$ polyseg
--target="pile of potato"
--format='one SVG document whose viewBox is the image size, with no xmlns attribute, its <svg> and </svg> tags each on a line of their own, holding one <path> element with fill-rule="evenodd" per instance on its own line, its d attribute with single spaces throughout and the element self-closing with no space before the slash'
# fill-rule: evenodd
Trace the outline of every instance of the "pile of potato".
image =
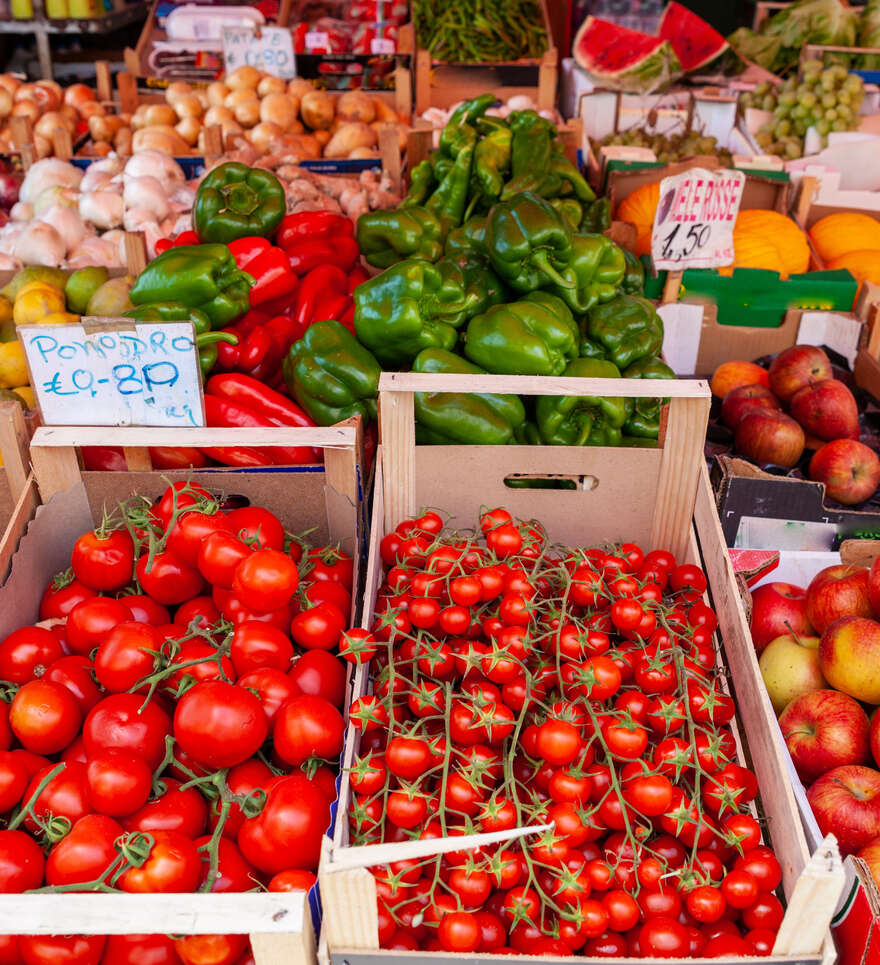
<svg viewBox="0 0 880 965">
<path fill-rule="evenodd" d="M 165 92 L 165 103 L 141 104 L 130 118 L 130 152 L 152 149 L 175 156 L 205 153 L 204 128 L 218 125 L 226 145 L 230 136 L 243 138 L 261 154 L 285 153 L 298 160 L 324 158 L 370 158 L 378 155 L 378 130 L 384 123 L 396 126 L 401 150 L 405 149 L 407 125 L 387 103 L 358 90 L 335 95 L 315 88 L 308 80 L 298 79 L 288 82 L 245 65 L 203 89 L 197 89 L 184 82 L 172 82 Z M 96 138 L 95 154 L 105 154 L 125 136 L 119 131 L 108 132 L 109 138 Z"/>
<path fill-rule="evenodd" d="M 124 116 L 111 116 L 106 106 L 97 101 L 95 91 L 80 82 L 64 88 L 56 82 L 47 79 L 28 84 L 12 73 L 2 73 L 0 77 L 0 154 L 14 153 L 15 147 L 12 135 L 11 119 L 18 116 L 26 117 L 31 123 L 33 131 L 33 146 L 37 159 L 48 157 L 54 153 L 53 136 L 57 128 L 67 128 L 72 141 L 89 132 L 97 140 L 113 141 L 117 131 L 123 129 L 131 119 Z"/>
</svg>

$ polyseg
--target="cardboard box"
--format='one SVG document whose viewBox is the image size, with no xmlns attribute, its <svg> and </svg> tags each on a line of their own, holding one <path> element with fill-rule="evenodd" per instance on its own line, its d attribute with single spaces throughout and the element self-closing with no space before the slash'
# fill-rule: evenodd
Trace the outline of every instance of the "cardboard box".
<svg viewBox="0 0 880 965">
<path fill-rule="evenodd" d="M 481 505 L 505 505 L 517 518 L 536 518 L 546 527 L 550 540 L 589 545 L 610 540 L 634 539 L 646 549 L 665 546 L 682 559 L 704 561 L 753 765 L 757 773 L 774 848 L 780 856 L 789 908 L 777 955 L 767 961 L 832 962 L 835 954 L 826 929 L 843 875 L 832 857 L 829 867 L 835 882 L 829 902 L 801 903 L 805 885 L 812 888 L 812 868 L 790 787 L 784 778 L 780 747 L 768 737 L 769 700 L 758 684 L 759 673 L 722 539 L 702 459 L 702 439 L 708 415 L 709 396 L 705 383 L 665 382 L 672 401 L 662 449 L 624 449 L 548 447 L 435 447 L 414 445 L 413 391 L 473 391 L 529 394 L 642 395 L 659 391 L 655 382 L 637 388 L 623 381 L 484 376 L 467 378 L 386 372 L 380 384 L 381 447 L 376 481 L 363 625 L 371 625 L 382 568 L 378 549 L 382 536 L 422 506 L 431 505 L 451 513 L 454 525 L 471 526 Z M 326 911 L 319 959 L 338 965 L 380 965 L 390 954 L 377 949 L 376 882 L 365 868 L 400 856 L 400 849 L 427 845 L 441 851 L 444 840 L 348 848 L 347 785 L 343 783 L 332 845 L 327 841 L 319 878 Z M 510 474 L 561 475 L 574 477 L 578 484 L 572 492 L 511 489 L 504 484 Z M 456 957 L 407 951 L 408 961 L 450 963 Z M 357 671 L 353 693 L 363 693 L 367 675 L 364 666 Z M 350 727 L 346 754 L 350 761 L 356 752 L 355 731 Z M 450 848 L 460 848 L 465 838 L 445 839 Z"/>
<path fill-rule="evenodd" d="M 100 522 L 104 509 L 134 494 L 158 496 L 172 479 L 189 479 L 213 491 L 240 495 L 273 511 L 290 532 L 312 531 L 309 537 L 317 542 L 338 542 L 359 561 L 362 535 L 361 520 L 364 480 L 358 455 L 360 446 L 359 420 L 327 428 L 305 429 L 273 429 L 275 440 L 257 439 L 253 430 L 219 430 L 227 436 L 226 444 L 260 444 L 311 445 L 325 448 L 324 466 L 271 467 L 264 471 L 217 470 L 192 473 L 80 473 L 74 447 L 81 429 L 41 428 L 35 433 L 31 451 L 42 503 L 18 528 L 5 534 L 0 555 L 14 551 L 10 575 L 0 590 L 0 638 L 38 618 L 42 591 L 52 575 L 69 566 L 71 550 L 79 534 Z M 309 965 L 314 961 L 315 935 L 320 925 L 320 907 L 316 887 L 311 892 L 223 894 L 52 894 L 0 896 L 0 934 L 114 934 L 145 933 L 192 934 L 226 932 L 250 935 L 256 965 Z M 154 435 L 155 444 L 175 444 L 148 429 L 107 429 L 107 445 L 143 444 L 146 432 Z M 176 430 L 176 444 L 187 444 L 183 432 L 193 438 L 206 430 Z"/>
</svg>

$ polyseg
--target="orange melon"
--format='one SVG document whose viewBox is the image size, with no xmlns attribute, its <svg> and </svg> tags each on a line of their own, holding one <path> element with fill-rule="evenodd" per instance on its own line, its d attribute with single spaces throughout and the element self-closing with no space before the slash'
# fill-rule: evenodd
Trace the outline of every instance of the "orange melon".
<svg viewBox="0 0 880 965">
<path fill-rule="evenodd" d="M 785 270 L 785 274 L 799 274 L 809 270 L 810 252 L 806 234 L 802 230 L 792 219 L 776 211 L 760 209 L 746 209 L 739 212 L 734 231 L 735 244 L 738 236 L 741 240 L 745 234 L 754 233 L 768 241 L 776 247 Z"/>
<path fill-rule="evenodd" d="M 660 181 L 641 186 L 620 202 L 615 213 L 615 219 L 631 223 L 636 227 L 638 233 L 636 253 L 639 256 L 651 253 L 651 239 L 654 220 L 659 201 L 660 189 Z"/>
<path fill-rule="evenodd" d="M 880 284 L 880 250 L 872 249 L 864 249 L 848 252 L 828 262 L 826 266 L 830 269 L 847 269 L 859 283 L 866 281 L 876 284 Z"/>
<path fill-rule="evenodd" d="M 880 222 L 869 215 L 855 212 L 839 212 L 825 217 L 816 222 L 809 231 L 809 236 L 819 256 L 824 262 L 829 263 L 852 251 L 880 250 Z"/>
</svg>

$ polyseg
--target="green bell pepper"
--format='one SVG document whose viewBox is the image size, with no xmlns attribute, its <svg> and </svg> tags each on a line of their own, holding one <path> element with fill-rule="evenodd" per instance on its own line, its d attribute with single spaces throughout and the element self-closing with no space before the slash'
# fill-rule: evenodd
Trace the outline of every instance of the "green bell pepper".
<svg viewBox="0 0 880 965">
<path fill-rule="evenodd" d="M 559 150 L 554 150 L 547 173 L 561 181 L 563 192 L 570 191 L 581 202 L 585 204 L 597 201 L 595 193 L 576 166 Z"/>
<path fill-rule="evenodd" d="M 485 114 L 487 110 L 497 102 L 496 96 L 490 93 L 486 93 L 479 96 L 463 102 L 454 110 L 440 134 L 439 145 L 439 155 L 456 157 L 461 145 L 463 127 L 472 129 L 477 120 Z M 469 140 L 469 135 L 465 132 L 465 137 Z"/>
<path fill-rule="evenodd" d="M 415 205 L 422 205 L 430 195 L 436 185 L 433 169 L 430 160 L 424 160 L 414 167 L 411 172 L 409 190 L 401 203 L 400 207 L 411 207 Z"/>
<path fill-rule="evenodd" d="M 589 338 L 584 329 L 583 325 L 579 342 L 579 356 L 585 358 L 606 359 L 606 353 L 604 347 L 599 343 Z"/>
<path fill-rule="evenodd" d="M 415 393 L 416 441 L 425 444 L 463 444 L 506 445 L 513 439 L 516 429 L 525 421 L 526 413 L 521 399 L 515 395 L 489 394 L 454 393 Z M 423 373 L 452 373 L 485 374 L 485 370 L 450 352 L 440 349 L 425 349 L 413 361 L 413 371 Z"/>
<path fill-rule="evenodd" d="M 644 295 L 644 290 L 645 272 L 641 261 L 635 254 L 625 247 L 621 246 L 625 260 L 626 266 L 623 279 L 620 286 L 622 292 L 629 294 Z"/>
<path fill-rule="evenodd" d="M 378 389 L 381 367 L 375 358 L 346 328 L 336 321 L 324 320 L 312 324 L 301 339 L 292 345 L 282 364 L 283 378 L 294 398 L 319 425 L 332 425 L 358 414 L 368 421 L 377 415 Z"/>
<path fill-rule="evenodd" d="M 611 228 L 611 218 L 610 199 L 603 197 L 583 206 L 583 214 L 579 226 L 580 232 L 601 233 Z"/>
<path fill-rule="evenodd" d="M 216 363 L 218 354 L 217 343 L 222 342 L 230 344 L 238 344 L 238 336 L 230 332 L 212 332 L 210 320 L 206 314 L 197 309 L 191 309 L 177 302 L 160 302 L 141 306 L 124 313 L 124 317 L 131 318 L 137 321 L 192 321 L 200 367 L 203 377 L 208 374 Z"/>
<path fill-rule="evenodd" d="M 170 248 L 152 261 L 138 277 L 129 294 L 132 304 L 137 306 L 162 302 L 176 302 L 190 309 L 198 309 L 209 317 L 212 328 L 222 328 L 249 310 L 249 290 L 255 280 L 247 273 L 238 269 L 232 253 L 225 244 L 204 244 Z"/>
<path fill-rule="evenodd" d="M 444 236 L 462 223 L 467 203 L 474 147 L 470 144 L 460 150 L 451 169 L 432 195 L 425 201 L 424 208 L 439 219 Z"/>
<path fill-rule="evenodd" d="M 573 395 L 569 396 L 543 396 L 538 398 L 536 404 L 536 420 L 543 443 L 551 445 L 580 446 L 589 445 L 614 446 L 620 443 L 621 429 L 628 417 L 624 398 Z M 577 358 L 568 365 L 561 375 L 576 378 L 621 378 L 620 371 L 613 363 L 597 359 Z"/>
<path fill-rule="evenodd" d="M 448 255 L 435 263 L 444 280 L 443 289 L 447 290 L 450 285 L 461 291 L 464 298 L 464 306 L 459 312 L 443 314 L 442 320 L 458 329 L 472 317 L 485 311 L 493 305 L 503 303 L 507 298 L 506 289 L 485 257 L 471 252 L 465 252 L 457 255 Z"/>
<path fill-rule="evenodd" d="M 469 218 L 464 224 L 450 232 L 445 241 L 445 255 L 474 254 L 487 255 L 485 243 L 485 234 L 487 222 L 487 217 Z"/>
<path fill-rule="evenodd" d="M 511 152 L 511 180 L 504 186 L 500 198 L 505 201 L 525 192 L 530 192 L 543 197 L 551 197 L 560 193 L 562 180 L 560 176 L 550 171 L 553 154 L 553 143 L 557 132 L 555 125 L 532 110 L 515 112 L 509 116 L 508 121 L 512 133 Z"/>
<path fill-rule="evenodd" d="M 465 337 L 465 354 L 471 361 L 495 374 L 558 375 L 563 372 L 568 362 L 576 357 L 578 346 L 578 328 L 568 307 L 557 297 L 546 292 L 533 292 L 514 303 L 496 305 L 471 319 Z"/>
<path fill-rule="evenodd" d="M 490 128 L 478 142 L 474 154 L 474 179 L 485 201 L 492 204 L 500 197 L 504 184 L 504 179 L 510 168 L 511 160 L 512 130 L 501 121 L 498 125 L 489 125 Z M 480 127 L 484 121 L 491 120 L 483 118 Z"/>
<path fill-rule="evenodd" d="M 624 431 L 627 435 L 643 439 L 658 439 L 659 433 L 662 407 L 669 399 L 653 398 L 627 398 L 627 420 L 624 426 Z M 675 373 L 662 359 L 654 357 L 645 357 L 633 363 L 623 371 L 623 377 L 638 379 L 676 379 Z"/>
<path fill-rule="evenodd" d="M 386 268 L 406 258 L 416 257 L 435 262 L 443 253 L 443 230 L 438 218 L 420 205 L 390 210 L 379 210 L 362 214 L 358 219 L 356 227 L 356 237 L 362 253 L 369 264 L 379 268 Z"/>
<path fill-rule="evenodd" d="M 641 358 L 654 355 L 660 350 L 663 340 L 663 322 L 650 302 L 637 295 L 619 294 L 612 299 L 591 309 L 587 318 L 587 334 L 589 338 L 598 342 L 603 346 L 609 359 L 622 369 Z"/>
<path fill-rule="evenodd" d="M 478 300 L 474 293 L 466 294 L 459 278 L 451 269 L 444 274 L 436 264 L 419 259 L 407 259 L 355 288 L 354 326 L 359 341 L 374 353 L 385 366 L 394 367 L 409 363 L 425 348 L 453 349 L 458 337 L 455 327 L 465 321 L 468 310 L 474 308 Z"/>
<path fill-rule="evenodd" d="M 489 258 L 502 280 L 517 291 L 528 292 L 554 284 L 564 287 L 575 287 L 575 281 L 560 274 L 568 265 L 572 255 L 572 232 L 570 227 L 548 202 L 534 194 L 526 193 L 495 205 L 489 212 L 485 234 L 485 245 Z"/>
<path fill-rule="evenodd" d="M 575 234 L 572 243 L 572 255 L 568 266 L 563 273 L 566 278 L 574 281 L 575 287 L 551 286 L 549 290 L 563 299 L 574 312 L 581 314 L 586 313 L 597 303 L 606 302 L 614 298 L 625 271 L 625 260 L 622 250 L 603 234 Z"/>
<path fill-rule="evenodd" d="M 534 421 L 528 420 L 515 430 L 514 442 L 519 445 L 542 445 L 542 440 L 538 428 Z M 523 485 L 521 488 L 529 488 Z"/>
<path fill-rule="evenodd" d="M 286 198 L 284 187 L 275 175 L 261 168 L 253 168 L 238 162 L 227 162 L 217 166 L 204 177 L 197 191 L 193 208 L 193 227 L 202 242 L 228 243 L 239 238 L 256 236 L 271 237 L 286 213 Z"/>
<path fill-rule="evenodd" d="M 575 198 L 560 198 L 547 199 L 551 205 L 563 218 L 571 227 L 574 232 L 580 230 L 579 226 L 583 218 L 583 206 Z"/>
</svg>

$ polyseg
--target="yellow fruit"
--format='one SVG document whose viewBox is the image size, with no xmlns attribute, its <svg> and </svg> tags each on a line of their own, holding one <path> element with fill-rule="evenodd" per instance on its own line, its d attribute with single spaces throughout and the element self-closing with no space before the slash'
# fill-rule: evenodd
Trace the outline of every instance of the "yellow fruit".
<svg viewBox="0 0 880 965">
<path fill-rule="evenodd" d="M 39 320 L 39 324 L 45 325 L 56 324 L 75 324 L 80 322 L 80 316 L 76 314 L 63 311 L 50 313 Z"/>
<path fill-rule="evenodd" d="M 28 374 L 23 347 L 19 341 L 0 344 L 0 388 L 14 388 L 28 385 Z"/>
<path fill-rule="evenodd" d="M 636 254 L 640 256 L 651 252 L 651 239 L 654 219 L 659 201 L 660 181 L 644 185 L 634 191 L 618 205 L 615 215 L 616 220 L 632 223 L 637 228 L 638 236 Z"/>
<path fill-rule="evenodd" d="M 13 320 L 13 309 L 12 302 L 8 299 L 0 295 L 0 325 Z"/>
<path fill-rule="evenodd" d="M 18 386 L 12 389 L 24 402 L 28 409 L 34 409 L 36 406 L 35 394 L 33 388 L 29 385 L 25 385 L 21 386 Z"/>
<path fill-rule="evenodd" d="M 20 296 L 27 295 L 29 292 L 41 290 L 63 294 L 63 290 L 48 282 L 40 280 L 27 283 L 19 288 L 12 303 L 18 300 Z"/>
<path fill-rule="evenodd" d="M 868 281 L 880 285 L 880 250 L 868 249 L 851 251 L 827 262 L 827 269 L 847 269 L 858 282 Z"/>
<path fill-rule="evenodd" d="M 63 292 L 40 283 L 35 283 L 21 289 L 15 300 L 13 308 L 13 316 L 16 326 L 41 323 L 46 316 L 56 313 L 65 313 L 66 304 Z"/>
<path fill-rule="evenodd" d="M 852 251 L 861 251 L 871 249 L 880 249 L 880 222 L 869 215 L 854 212 L 841 212 L 826 216 L 815 223 L 809 231 L 809 237 L 822 261 L 831 262 Z"/>
<path fill-rule="evenodd" d="M 776 211 L 760 209 L 746 209 L 739 212 L 735 225 L 734 234 L 735 248 L 738 239 L 742 240 L 745 236 L 753 234 L 763 241 L 768 241 L 776 248 L 785 270 L 785 274 L 797 274 L 809 271 L 810 251 L 806 235 L 792 219 Z"/>
</svg>

